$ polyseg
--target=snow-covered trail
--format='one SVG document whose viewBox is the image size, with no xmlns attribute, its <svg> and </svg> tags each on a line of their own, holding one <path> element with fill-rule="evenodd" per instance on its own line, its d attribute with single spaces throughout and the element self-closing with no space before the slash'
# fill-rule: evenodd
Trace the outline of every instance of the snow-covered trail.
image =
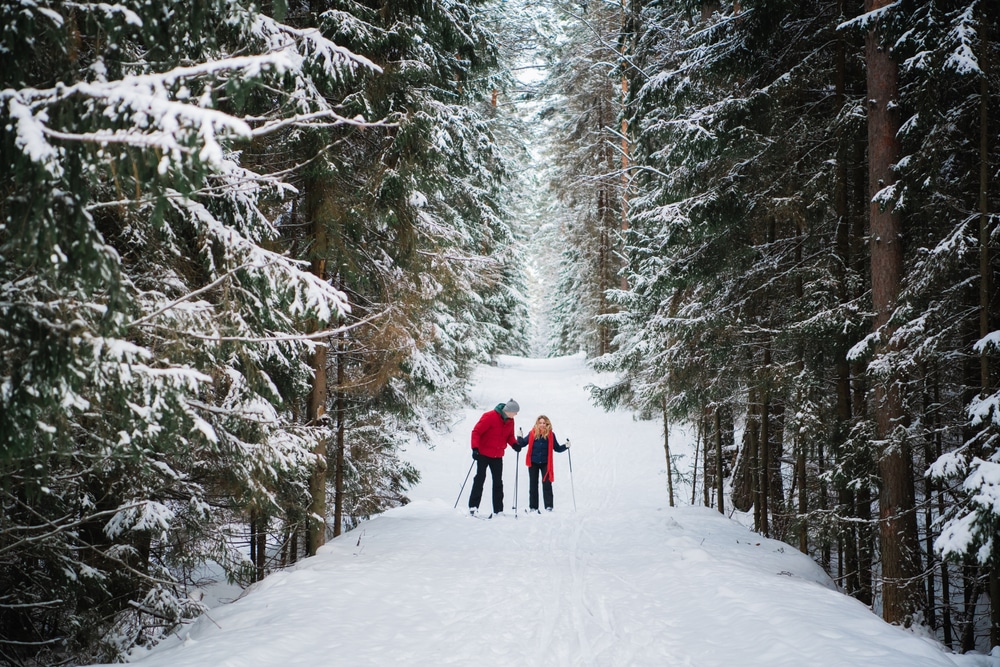
<svg viewBox="0 0 1000 667">
<path fill-rule="evenodd" d="M 660 424 L 634 421 L 628 413 L 606 414 L 590 405 L 584 385 L 597 380 L 580 356 L 551 360 L 502 359 L 498 367 L 482 367 L 473 397 L 476 403 L 432 450 L 416 446 L 407 454 L 425 473 L 408 506 L 385 513 L 337 539 L 292 569 L 269 576 L 239 601 L 220 607 L 138 661 L 144 666 L 403 665 L 546 665 L 742 667 L 792 665 L 898 667 L 965 666 L 1000 667 L 1000 658 L 949 655 L 931 641 L 886 624 L 859 603 L 838 593 L 818 566 L 786 544 L 763 539 L 712 510 L 694 507 L 668 508 Z M 513 396 L 522 405 L 518 423 L 528 427 L 541 412 L 550 417 L 558 437 L 572 440 L 573 486 L 565 453 L 556 460 L 555 513 L 481 520 L 466 515 L 468 484 L 454 510 L 456 496 L 470 465 L 469 432 L 481 412 Z M 508 509 L 512 503 L 515 474 L 520 480 L 519 504 L 527 506 L 526 474 L 510 451 L 504 466 Z M 691 438 L 674 432 L 671 447 L 689 452 Z"/>
</svg>

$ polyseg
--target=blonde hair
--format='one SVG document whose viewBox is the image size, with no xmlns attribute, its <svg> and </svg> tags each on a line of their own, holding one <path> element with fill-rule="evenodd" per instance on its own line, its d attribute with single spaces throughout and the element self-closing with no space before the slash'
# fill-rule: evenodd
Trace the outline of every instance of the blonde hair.
<svg viewBox="0 0 1000 667">
<path fill-rule="evenodd" d="M 552 431 L 552 427 L 551 420 L 547 416 L 543 415 L 539 415 L 536 419 L 535 424 L 536 426 L 540 420 L 545 420 L 545 426 L 546 428 L 545 435 Z"/>
</svg>

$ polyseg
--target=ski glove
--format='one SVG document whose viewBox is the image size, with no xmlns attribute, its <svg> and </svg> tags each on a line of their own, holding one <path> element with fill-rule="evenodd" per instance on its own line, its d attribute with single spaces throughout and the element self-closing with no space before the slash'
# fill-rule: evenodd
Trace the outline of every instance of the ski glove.
<svg viewBox="0 0 1000 667">
<path fill-rule="evenodd" d="M 477 448 L 473 448 L 472 451 L 472 456 L 473 460 L 478 460 L 479 458 L 479 449 Z"/>
</svg>

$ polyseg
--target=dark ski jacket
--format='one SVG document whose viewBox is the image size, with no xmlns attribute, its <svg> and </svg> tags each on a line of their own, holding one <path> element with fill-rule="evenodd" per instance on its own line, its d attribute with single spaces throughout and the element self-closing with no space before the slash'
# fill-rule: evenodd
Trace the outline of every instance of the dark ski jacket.
<svg viewBox="0 0 1000 667">
<path fill-rule="evenodd" d="M 517 440 L 514 434 L 514 419 L 506 416 L 503 412 L 504 402 L 497 405 L 494 409 L 483 414 L 473 429 L 471 437 L 471 447 L 478 450 L 481 455 L 492 458 L 499 458 L 503 456 L 506 446 L 516 444 Z"/>
<path fill-rule="evenodd" d="M 538 434 L 532 429 L 528 436 L 518 437 L 517 444 L 514 448 L 519 451 L 524 447 L 529 447 L 525 460 L 527 466 L 536 465 L 546 465 L 547 469 L 544 481 L 554 481 L 554 467 L 551 463 L 552 459 L 552 452 L 565 452 L 567 447 L 559 444 L 554 432 L 550 431 L 547 437 Z"/>
</svg>

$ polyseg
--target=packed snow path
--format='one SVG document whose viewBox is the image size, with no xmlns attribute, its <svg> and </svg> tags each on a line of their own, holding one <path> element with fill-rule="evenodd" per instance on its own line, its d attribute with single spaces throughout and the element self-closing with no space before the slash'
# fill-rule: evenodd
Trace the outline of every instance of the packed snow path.
<svg viewBox="0 0 1000 667">
<path fill-rule="evenodd" d="M 411 494 L 412 504 L 377 517 L 335 540 L 293 569 L 273 574 L 234 603 L 221 606 L 138 661 L 144 666 L 445 665 L 543 665 L 743 667 L 802 666 L 852 667 L 999 666 L 1000 658 L 950 655 L 932 641 L 884 623 L 866 607 L 838 592 L 818 566 L 787 544 L 763 539 L 713 510 L 695 507 L 668 508 L 661 425 L 635 421 L 627 412 L 607 414 L 591 406 L 584 386 L 597 380 L 580 356 L 552 360 L 502 359 L 499 366 L 481 369 L 473 396 L 476 404 L 432 450 L 416 446 L 406 455 L 423 470 L 423 481 Z M 466 515 L 470 480 L 454 510 L 453 504 L 470 465 L 469 432 L 482 412 L 513 396 L 522 406 L 517 422 L 526 432 L 538 414 L 547 414 L 559 439 L 572 441 L 573 479 L 567 454 L 557 455 L 554 513 L 478 520 Z M 508 512 L 513 504 L 515 475 L 519 478 L 518 505 L 527 507 L 527 477 L 523 459 L 508 451 L 504 473 Z M 687 454 L 680 464 L 686 470 L 692 457 L 690 438 L 677 431 L 671 435 L 675 453 Z M 690 486 L 679 486 L 678 501 L 690 501 Z M 482 509 L 489 513 L 489 480 Z"/>
</svg>

